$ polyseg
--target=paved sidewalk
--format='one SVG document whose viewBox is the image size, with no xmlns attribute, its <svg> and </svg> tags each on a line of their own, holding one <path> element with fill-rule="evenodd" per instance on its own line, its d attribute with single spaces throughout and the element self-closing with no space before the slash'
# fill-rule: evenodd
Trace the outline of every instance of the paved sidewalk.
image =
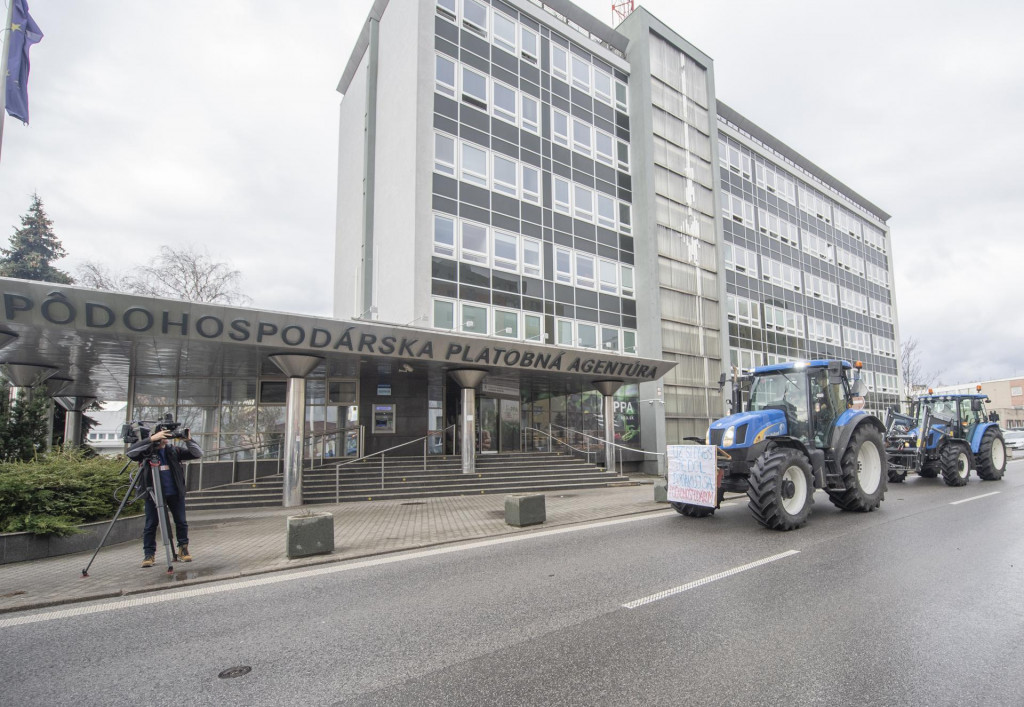
<svg viewBox="0 0 1024 707">
<path fill-rule="evenodd" d="M 185 586 L 201 583 L 486 537 L 525 532 L 626 515 L 668 510 L 667 504 L 654 502 L 652 481 L 649 476 L 637 485 L 594 489 L 555 491 L 546 494 L 546 523 L 521 529 L 504 524 L 504 494 L 436 498 L 411 501 L 379 501 L 307 506 L 309 510 L 330 512 L 334 515 L 336 547 L 334 553 L 291 560 L 285 556 L 285 519 L 303 509 L 285 508 L 189 512 L 191 563 L 175 563 L 173 575 L 166 572 L 164 550 L 158 533 L 157 566 L 141 569 L 141 540 L 101 548 L 86 577 L 81 572 L 88 563 L 93 551 L 39 560 L 0 565 L 0 613 Z"/>
</svg>

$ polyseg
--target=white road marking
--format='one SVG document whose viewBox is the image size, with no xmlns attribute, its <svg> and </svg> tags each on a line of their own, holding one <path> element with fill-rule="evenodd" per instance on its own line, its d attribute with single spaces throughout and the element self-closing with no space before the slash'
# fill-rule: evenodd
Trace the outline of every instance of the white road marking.
<svg viewBox="0 0 1024 707">
<path fill-rule="evenodd" d="M 999 494 L 999 491 L 992 492 L 976 496 L 960 500 L 954 502 L 950 502 L 950 505 L 956 505 L 964 503 Z"/>
<path fill-rule="evenodd" d="M 786 558 L 800 553 L 794 549 L 786 552 L 775 555 L 750 563 L 683 585 L 654 594 L 622 605 L 624 608 L 631 609 L 637 608 L 654 602 L 710 583 L 779 560 Z"/>
<path fill-rule="evenodd" d="M 527 532 L 485 540 L 406 553 L 383 556 L 365 560 L 339 563 L 302 571 L 273 573 L 253 579 L 231 582 L 218 582 L 188 590 L 157 592 L 136 597 L 97 604 L 22 616 L 0 620 L 0 628 L 36 623 L 124 609 L 268 585 L 435 556 L 576 532 L 675 515 L 674 511 L 643 514 L 585 524 L 547 530 Z"/>
</svg>

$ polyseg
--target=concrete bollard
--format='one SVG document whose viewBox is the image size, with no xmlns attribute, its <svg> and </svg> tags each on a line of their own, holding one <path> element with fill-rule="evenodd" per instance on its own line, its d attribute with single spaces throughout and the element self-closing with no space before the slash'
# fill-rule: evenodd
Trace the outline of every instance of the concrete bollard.
<svg viewBox="0 0 1024 707">
<path fill-rule="evenodd" d="M 546 519 L 545 495 L 540 494 L 513 494 L 505 497 L 505 522 L 509 525 L 520 527 L 543 523 Z"/>
<path fill-rule="evenodd" d="M 287 520 L 287 556 L 289 559 L 333 552 L 335 546 L 334 539 L 333 517 L 331 513 L 320 512 L 303 515 L 289 516 Z"/>
<path fill-rule="evenodd" d="M 656 481 L 654 485 L 654 501 L 657 503 L 668 503 L 667 492 L 667 481 Z"/>
</svg>

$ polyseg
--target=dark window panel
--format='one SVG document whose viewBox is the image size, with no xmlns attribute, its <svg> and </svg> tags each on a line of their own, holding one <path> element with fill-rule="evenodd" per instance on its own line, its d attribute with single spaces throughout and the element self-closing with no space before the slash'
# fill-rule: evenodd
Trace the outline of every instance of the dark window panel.
<svg viewBox="0 0 1024 707">
<path fill-rule="evenodd" d="M 445 116 L 453 120 L 458 120 L 459 103 L 447 97 L 434 93 L 434 112 Z M 447 132 L 454 134 L 458 131 L 451 130 Z"/>
<path fill-rule="evenodd" d="M 443 196 L 453 199 L 458 199 L 458 181 L 446 176 L 435 173 L 432 175 L 433 183 L 432 187 L 434 193 Z"/>
<path fill-rule="evenodd" d="M 597 249 L 595 241 L 580 237 L 576 237 L 573 242 L 573 246 L 576 250 L 587 253 L 595 254 Z"/>
<path fill-rule="evenodd" d="M 497 291 L 492 292 L 492 304 L 497 306 L 517 309 L 521 309 L 521 299 L 518 295 Z"/>
<path fill-rule="evenodd" d="M 458 287 L 455 283 L 442 281 L 443 280 L 432 280 L 432 294 L 436 296 L 445 297 L 456 299 L 458 296 Z"/>
<path fill-rule="evenodd" d="M 459 41 L 459 30 L 457 26 L 447 21 L 435 16 L 435 35 L 439 37 L 443 38 L 449 42 L 457 45 Z"/>
<path fill-rule="evenodd" d="M 434 256 L 432 259 L 432 277 L 455 282 L 458 280 L 458 263 L 453 260 Z"/>
<path fill-rule="evenodd" d="M 459 290 L 459 299 L 485 304 L 490 304 L 490 290 L 464 285 L 460 285 Z"/>
<path fill-rule="evenodd" d="M 482 209 L 460 201 L 459 210 L 459 215 L 470 220 L 489 225 L 490 221 L 490 209 Z M 461 189 L 465 190 L 468 185 L 463 184 Z"/>
<path fill-rule="evenodd" d="M 459 280 L 461 284 L 483 287 L 490 287 L 491 281 L 491 274 L 489 269 L 485 267 L 459 262 Z"/>
<path fill-rule="evenodd" d="M 432 208 L 433 210 L 456 216 L 458 215 L 458 203 L 454 200 L 445 198 L 437 195 L 434 195 L 432 199 Z"/>
<path fill-rule="evenodd" d="M 575 288 L 575 303 L 580 307 L 586 307 L 596 309 L 599 305 L 598 294 L 594 291 L 577 288 Z"/>
<path fill-rule="evenodd" d="M 518 294 L 520 291 L 520 276 L 495 270 L 491 274 L 492 286 L 493 290 Z"/>
<path fill-rule="evenodd" d="M 491 194 L 488 190 L 461 181 L 460 186 L 460 201 L 484 209 L 490 209 L 490 198 Z M 488 218 L 484 223 L 489 223 L 490 219 Z"/>
<path fill-rule="evenodd" d="M 603 311 L 618 313 L 620 308 L 620 300 L 617 296 L 601 293 L 599 293 L 599 308 Z"/>
<path fill-rule="evenodd" d="M 573 293 L 573 287 L 567 285 L 555 284 L 555 301 L 564 304 L 571 304 L 574 302 Z"/>
<path fill-rule="evenodd" d="M 525 311 L 539 313 L 544 313 L 544 304 L 543 300 L 530 298 L 524 296 L 522 302 L 522 309 Z"/>
<path fill-rule="evenodd" d="M 619 314 L 610 312 L 601 311 L 599 314 L 600 323 L 604 325 L 613 326 L 621 326 L 621 318 Z"/>
<path fill-rule="evenodd" d="M 588 322 L 597 323 L 599 319 L 597 310 L 576 306 L 576 319 Z"/>
</svg>

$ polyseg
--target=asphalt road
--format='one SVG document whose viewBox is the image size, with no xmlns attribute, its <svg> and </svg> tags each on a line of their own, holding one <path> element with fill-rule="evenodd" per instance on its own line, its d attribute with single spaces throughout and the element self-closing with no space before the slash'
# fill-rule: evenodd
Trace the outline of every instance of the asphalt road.
<svg viewBox="0 0 1024 707">
<path fill-rule="evenodd" d="M 807 527 L 785 534 L 758 527 L 743 502 L 735 502 L 708 519 L 688 519 L 672 511 L 309 569 L 146 596 L 0 617 L 0 704 L 5 705 L 535 705 L 1024 705 L 1024 460 L 1015 460 L 1001 482 L 972 481 L 962 489 L 915 477 L 890 489 L 879 513 L 841 513 L 819 492 Z M 236 678 L 217 675 L 240 665 L 252 670 Z"/>
</svg>

